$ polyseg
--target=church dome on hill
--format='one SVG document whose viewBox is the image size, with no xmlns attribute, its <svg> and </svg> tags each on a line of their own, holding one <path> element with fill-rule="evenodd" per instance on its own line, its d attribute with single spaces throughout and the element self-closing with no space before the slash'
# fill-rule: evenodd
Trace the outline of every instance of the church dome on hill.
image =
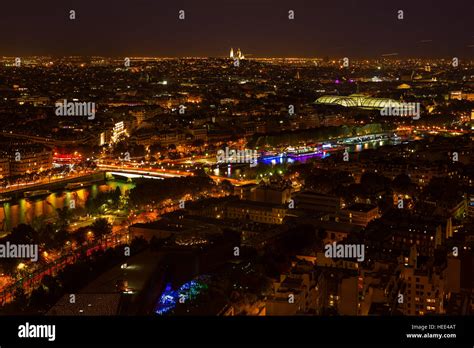
<svg viewBox="0 0 474 348">
<path fill-rule="evenodd" d="M 411 89 L 411 86 L 407 84 L 403 83 L 405 84 L 402 84 L 398 86 L 397 85 L 397 89 Z"/>
</svg>

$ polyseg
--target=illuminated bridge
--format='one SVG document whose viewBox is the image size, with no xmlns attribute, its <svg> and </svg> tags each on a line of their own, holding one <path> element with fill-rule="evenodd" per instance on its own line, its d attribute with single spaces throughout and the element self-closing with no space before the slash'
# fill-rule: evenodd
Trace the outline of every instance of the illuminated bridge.
<svg viewBox="0 0 474 348">
<path fill-rule="evenodd" d="M 193 176 L 193 173 L 184 171 L 171 170 L 165 169 L 151 169 L 131 167 L 114 165 L 109 165 L 99 164 L 98 168 L 109 173 L 123 176 L 133 178 L 140 178 L 140 177 L 157 179 L 158 178 L 164 179 L 165 178 L 173 178 L 180 177 Z"/>
</svg>

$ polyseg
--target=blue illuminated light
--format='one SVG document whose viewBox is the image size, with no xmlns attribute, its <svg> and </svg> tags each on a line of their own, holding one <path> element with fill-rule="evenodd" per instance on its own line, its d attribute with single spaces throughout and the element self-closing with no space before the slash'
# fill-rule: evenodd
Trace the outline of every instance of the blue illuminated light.
<svg viewBox="0 0 474 348">
<path fill-rule="evenodd" d="M 204 282 L 209 278 L 202 276 L 195 279 L 185 283 L 178 288 L 178 290 L 173 290 L 171 283 L 167 283 L 163 292 L 161 295 L 155 310 L 155 314 L 162 315 L 172 312 L 176 307 L 177 303 L 184 300 L 184 302 L 195 299 L 202 291 L 207 289 L 207 284 Z"/>
</svg>

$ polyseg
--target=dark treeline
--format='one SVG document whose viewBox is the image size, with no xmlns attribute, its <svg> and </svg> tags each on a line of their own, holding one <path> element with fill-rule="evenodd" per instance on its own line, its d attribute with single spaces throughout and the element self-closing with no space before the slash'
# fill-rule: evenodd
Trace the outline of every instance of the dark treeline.
<svg viewBox="0 0 474 348">
<path fill-rule="evenodd" d="M 136 187 L 130 191 L 130 200 L 132 204 L 139 205 L 148 204 L 151 202 L 158 202 L 167 199 L 177 197 L 181 197 L 186 194 L 198 194 L 205 190 L 211 190 L 215 185 L 213 180 L 206 176 L 194 176 L 196 177 L 172 178 L 164 180 L 158 180 L 138 179 L 136 183 Z"/>
</svg>

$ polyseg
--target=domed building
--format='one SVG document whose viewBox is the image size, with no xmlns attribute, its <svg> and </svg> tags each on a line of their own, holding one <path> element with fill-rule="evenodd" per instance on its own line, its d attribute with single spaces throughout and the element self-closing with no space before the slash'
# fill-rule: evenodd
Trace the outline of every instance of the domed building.
<svg viewBox="0 0 474 348">
<path fill-rule="evenodd" d="M 330 95 L 322 96 L 315 101 L 315 104 L 336 105 L 340 105 L 346 107 L 356 107 L 366 109 L 382 109 L 387 106 L 396 107 L 403 105 L 400 102 L 393 99 L 387 98 L 376 98 L 367 96 L 360 94 L 353 94 L 348 96 L 338 96 Z"/>
<path fill-rule="evenodd" d="M 328 96 L 323 96 L 317 99 L 315 103 L 319 104 L 340 105 L 346 107 L 357 107 L 357 105 L 356 101 L 349 97 L 340 96 L 326 95 Z"/>
<path fill-rule="evenodd" d="M 403 90 L 407 89 L 411 89 L 411 86 L 407 84 L 404 83 L 402 84 L 398 86 L 397 85 L 397 89 L 403 89 Z"/>
</svg>

